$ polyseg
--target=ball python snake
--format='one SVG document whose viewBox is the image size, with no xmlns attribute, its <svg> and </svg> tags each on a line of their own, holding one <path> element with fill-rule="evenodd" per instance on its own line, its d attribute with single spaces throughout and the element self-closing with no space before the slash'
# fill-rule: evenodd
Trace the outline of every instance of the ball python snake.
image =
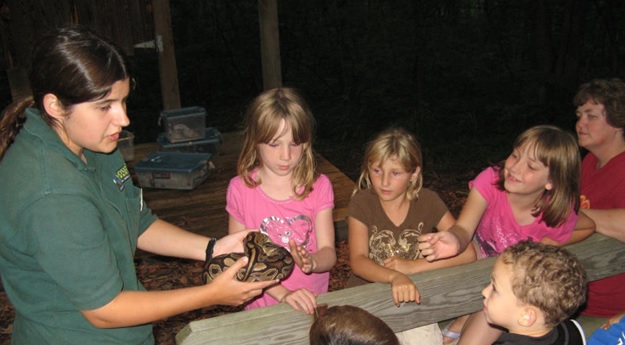
<svg viewBox="0 0 625 345">
<path fill-rule="evenodd" d="M 257 281 L 263 281 L 286 278 L 292 271 L 294 267 L 294 260 L 288 250 L 272 242 L 270 238 L 265 234 L 253 231 L 247 234 L 244 240 L 244 253 L 234 253 L 224 254 L 214 257 L 209 261 L 205 263 L 203 271 L 204 281 L 207 283 L 211 281 L 221 273 L 230 267 L 235 261 L 244 256 L 249 258 L 247 265 L 239 270 L 236 275 L 237 280 L 250 282 Z"/>
</svg>

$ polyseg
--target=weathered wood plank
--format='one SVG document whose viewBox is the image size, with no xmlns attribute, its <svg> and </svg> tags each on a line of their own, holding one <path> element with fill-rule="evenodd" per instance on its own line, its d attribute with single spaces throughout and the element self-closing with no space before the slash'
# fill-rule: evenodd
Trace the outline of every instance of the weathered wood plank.
<svg viewBox="0 0 625 345">
<path fill-rule="evenodd" d="M 398 309 L 392 302 L 389 285 L 376 283 L 329 293 L 319 297 L 319 303 L 326 303 L 330 306 L 347 304 L 359 306 L 380 317 L 396 331 L 400 331 L 453 318 L 457 316 L 480 310 L 482 306 L 481 290 L 488 283 L 495 258 L 490 258 L 465 265 L 428 272 L 412 276 L 420 291 L 422 298 L 421 305 L 405 304 Z M 312 317 L 293 310 L 290 306 L 282 304 L 254 310 L 240 312 L 192 322 L 177 334 L 176 340 L 179 345 L 222 344 L 308 344 L 308 331 L 312 322 Z M 586 266 L 590 280 L 596 280 L 625 271 L 625 244 L 599 234 L 595 234 L 583 242 L 568 247 Z"/>
</svg>

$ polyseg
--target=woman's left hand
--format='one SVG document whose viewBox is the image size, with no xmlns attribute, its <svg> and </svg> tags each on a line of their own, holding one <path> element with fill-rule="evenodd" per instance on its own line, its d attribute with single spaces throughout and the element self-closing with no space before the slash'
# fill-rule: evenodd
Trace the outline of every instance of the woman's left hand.
<svg viewBox="0 0 625 345">
<path fill-rule="evenodd" d="M 251 231 L 258 231 L 258 229 L 254 229 L 252 230 L 248 229 L 230 234 L 223 237 L 216 242 L 213 252 L 213 257 L 223 254 L 226 254 L 236 252 L 240 253 L 243 252 L 243 242 L 247 234 Z"/>
</svg>

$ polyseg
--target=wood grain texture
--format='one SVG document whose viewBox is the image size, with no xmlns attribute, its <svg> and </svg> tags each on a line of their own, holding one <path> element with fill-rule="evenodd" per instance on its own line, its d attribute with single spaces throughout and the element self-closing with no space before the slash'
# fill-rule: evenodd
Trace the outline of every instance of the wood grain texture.
<svg viewBox="0 0 625 345">
<path fill-rule="evenodd" d="M 418 287 L 422 297 L 421 305 L 405 304 L 398 308 L 392 302 L 389 285 L 385 284 L 375 283 L 328 293 L 319 297 L 318 303 L 326 303 L 330 306 L 337 305 L 353 305 L 361 307 L 378 316 L 390 325 L 396 332 L 449 319 L 480 310 L 482 306 L 481 290 L 488 283 L 495 257 L 464 265 L 422 273 L 411 277 Z M 217 344 L 308 344 L 308 332 L 313 320 L 311 316 L 293 310 L 290 306 L 282 304 L 254 310 L 240 312 L 193 322 L 179 332 L 176 337 L 177 344 L 182 345 Z M 590 281 L 625 272 L 625 244 L 599 234 L 595 234 L 584 241 L 567 247 L 571 251 L 585 264 Z"/>
</svg>

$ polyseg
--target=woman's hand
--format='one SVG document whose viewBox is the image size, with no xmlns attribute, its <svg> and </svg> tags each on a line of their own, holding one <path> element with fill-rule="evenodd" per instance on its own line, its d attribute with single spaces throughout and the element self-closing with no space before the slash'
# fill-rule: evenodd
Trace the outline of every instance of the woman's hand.
<svg viewBox="0 0 625 345">
<path fill-rule="evenodd" d="M 449 231 L 440 231 L 442 232 L 431 233 L 422 235 L 418 237 L 419 247 L 423 256 L 430 262 L 440 259 L 452 257 L 458 255 L 461 251 L 461 246 L 458 237 L 453 233 Z"/>
<path fill-rule="evenodd" d="M 292 291 L 288 291 L 279 301 L 289 304 L 297 311 L 303 311 L 307 314 L 314 314 L 317 304 L 316 300 L 317 294 L 306 289 L 302 287 L 302 289 Z"/>
<path fill-rule="evenodd" d="M 410 302 L 415 301 L 418 305 L 420 302 L 420 295 L 415 284 L 409 277 L 404 274 L 396 271 L 391 280 L 391 285 L 394 302 L 397 307 L 401 306 L 401 303 L 406 302 Z"/>
<path fill-rule="evenodd" d="M 309 252 L 302 246 L 294 244 L 296 243 L 292 240 L 289 241 L 290 252 L 297 266 L 301 269 L 303 273 L 308 274 L 312 272 L 316 266 L 316 262 Z"/>
<path fill-rule="evenodd" d="M 237 306 L 249 301 L 253 298 L 261 294 L 263 290 L 271 286 L 279 283 L 279 280 L 275 280 L 260 282 L 241 282 L 236 279 L 236 273 L 247 264 L 249 259 L 247 257 L 243 257 L 238 260 L 230 267 L 218 276 L 209 284 L 217 295 L 213 298 L 221 305 Z"/>
<path fill-rule="evenodd" d="M 247 235 L 251 231 L 258 231 L 258 229 L 248 229 L 246 230 L 240 231 L 232 233 L 221 238 L 216 242 L 213 252 L 213 257 L 220 255 L 225 254 L 236 252 L 239 253 L 243 252 L 243 241 Z"/>
</svg>

